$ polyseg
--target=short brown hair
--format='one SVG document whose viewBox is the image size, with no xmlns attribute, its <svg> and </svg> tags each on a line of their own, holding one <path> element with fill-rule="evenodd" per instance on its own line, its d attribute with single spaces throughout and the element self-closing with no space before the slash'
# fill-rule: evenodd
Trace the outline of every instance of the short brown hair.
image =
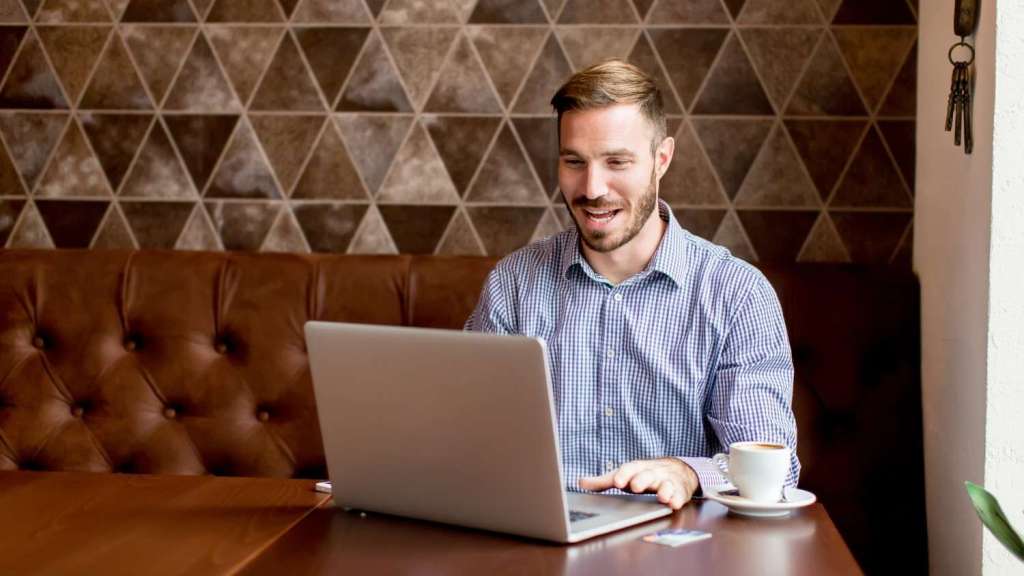
<svg viewBox="0 0 1024 576">
<path fill-rule="evenodd" d="M 620 59 L 612 58 L 598 63 L 576 73 L 567 80 L 551 99 L 551 104 L 558 115 L 559 126 L 563 113 L 573 110 L 585 110 L 610 106 L 616 104 L 638 104 L 642 114 L 651 124 L 654 129 L 654 138 L 652 142 L 652 153 L 666 136 L 667 128 L 661 93 L 652 77 L 636 66 Z"/>
</svg>

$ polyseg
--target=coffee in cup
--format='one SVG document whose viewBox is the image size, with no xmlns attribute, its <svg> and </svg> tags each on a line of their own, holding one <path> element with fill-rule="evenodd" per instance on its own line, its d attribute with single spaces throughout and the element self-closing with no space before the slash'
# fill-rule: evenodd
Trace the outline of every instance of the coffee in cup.
<svg viewBox="0 0 1024 576">
<path fill-rule="evenodd" d="M 738 490 L 741 496 L 752 501 L 764 503 L 775 503 L 781 499 L 782 490 L 790 468 L 790 449 L 786 446 L 778 443 L 753 441 L 751 442 L 737 442 L 730 445 L 728 456 L 719 453 L 712 459 L 722 468 L 725 464 L 728 469 L 723 471 Z"/>
</svg>

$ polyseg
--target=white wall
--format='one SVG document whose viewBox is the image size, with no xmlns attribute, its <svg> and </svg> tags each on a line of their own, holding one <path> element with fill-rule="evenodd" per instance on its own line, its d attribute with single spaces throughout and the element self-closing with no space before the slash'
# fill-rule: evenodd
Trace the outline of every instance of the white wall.
<svg viewBox="0 0 1024 576">
<path fill-rule="evenodd" d="M 933 574 L 965 575 L 1020 570 L 1020 566 L 982 529 L 963 488 L 964 479 L 984 484 L 1002 499 L 1010 517 L 1022 526 L 1022 456 L 1017 444 L 1024 442 L 1022 388 L 1024 345 L 1024 303 L 1019 295 L 1024 284 L 1024 175 L 1024 134 L 1021 87 L 1021 5 L 1017 0 L 982 0 L 981 19 L 975 39 L 977 54 L 974 100 L 975 148 L 971 157 L 952 145 L 952 135 L 942 130 L 951 68 L 945 54 L 956 38 L 952 34 L 953 0 L 920 1 L 917 151 L 917 193 L 915 211 L 915 266 L 922 285 L 922 384 L 930 567 Z"/>
</svg>

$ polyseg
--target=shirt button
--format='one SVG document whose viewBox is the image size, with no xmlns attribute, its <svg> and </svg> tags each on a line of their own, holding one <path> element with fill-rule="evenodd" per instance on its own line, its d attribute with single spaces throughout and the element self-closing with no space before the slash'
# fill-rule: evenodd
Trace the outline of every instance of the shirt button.
<svg viewBox="0 0 1024 576">
<path fill-rule="evenodd" d="M 623 300 L 623 295 L 620 293 L 615 293 L 613 297 L 615 301 L 620 302 Z"/>
<path fill-rule="evenodd" d="M 614 358 L 615 354 L 615 351 L 609 348 L 606 353 L 607 357 L 610 358 Z"/>
<path fill-rule="evenodd" d="M 606 416 L 610 417 L 614 415 L 614 411 L 612 407 L 606 407 L 604 411 L 605 416 Z"/>
<path fill-rule="evenodd" d="M 605 469 L 610 472 L 616 468 L 615 463 L 612 461 L 607 461 L 605 464 Z"/>
</svg>

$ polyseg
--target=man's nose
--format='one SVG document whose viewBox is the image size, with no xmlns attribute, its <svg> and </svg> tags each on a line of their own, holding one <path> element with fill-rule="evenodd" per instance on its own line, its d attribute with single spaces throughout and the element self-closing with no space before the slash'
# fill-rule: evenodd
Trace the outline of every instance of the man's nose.
<svg viewBox="0 0 1024 576">
<path fill-rule="evenodd" d="M 583 184 L 583 191 L 587 199 L 597 199 L 607 194 L 607 183 L 598 166 L 591 164 L 587 169 L 585 175 L 585 181 Z"/>
</svg>

